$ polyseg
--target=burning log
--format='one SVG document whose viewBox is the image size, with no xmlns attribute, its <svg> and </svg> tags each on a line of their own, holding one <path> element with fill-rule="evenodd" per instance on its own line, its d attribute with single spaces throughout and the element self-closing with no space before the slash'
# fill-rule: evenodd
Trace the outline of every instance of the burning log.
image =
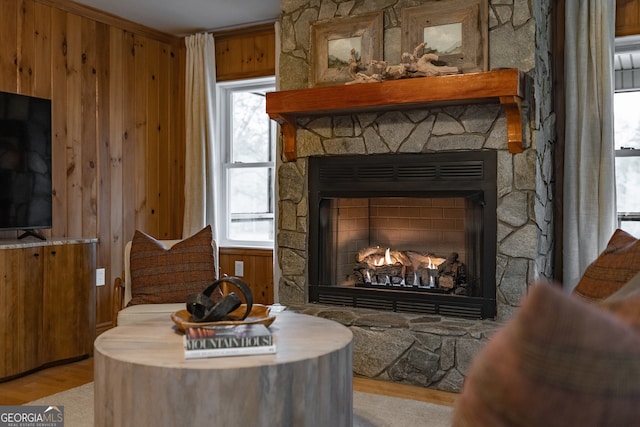
<svg viewBox="0 0 640 427">
<path fill-rule="evenodd" d="M 452 252 L 443 263 L 438 266 L 440 281 L 440 286 L 447 289 L 453 289 L 464 283 L 466 280 L 466 270 L 465 265 L 457 259 L 459 257 L 458 253 Z"/>
<path fill-rule="evenodd" d="M 451 272 L 455 269 L 454 264 L 458 263 L 458 257 L 459 257 L 458 253 L 454 252 L 453 252 L 440 264 L 438 265 L 438 269 L 440 273 L 444 273 Z"/>
<path fill-rule="evenodd" d="M 357 264 L 355 270 L 358 283 L 367 285 L 400 286 L 427 288 L 439 288 L 445 290 L 455 290 L 467 279 L 464 264 L 458 260 L 458 253 L 452 253 L 446 258 L 442 258 L 430 253 L 421 253 L 413 251 L 402 252 L 380 247 L 369 247 L 360 251 L 357 256 Z"/>
<path fill-rule="evenodd" d="M 365 263 L 360 263 L 356 270 L 362 278 L 362 282 L 371 284 L 388 285 L 402 286 L 406 285 L 405 279 L 407 267 L 400 264 L 378 266 L 373 268 Z"/>
<path fill-rule="evenodd" d="M 357 262 L 362 262 L 366 259 L 372 256 L 377 255 L 383 254 L 387 250 L 379 247 L 368 247 L 359 251 L 358 255 L 357 256 Z"/>
<path fill-rule="evenodd" d="M 447 275 L 442 275 L 444 276 L 439 276 L 439 281 L 438 283 L 441 288 L 448 289 L 453 289 L 455 285 L 455 280 L 453 276 Z"/>
<path fill-rule="evenodd" d="M 422 254 L 417 252 L 409 251 L 408 250 L 407 255 L 412 265 L 416 268 L 436 268 L 431 266 L 432 265 L 438 266 L 447 260 L 443 258 L 438 257 L 433 254 Z"/>
<path fill-rule="evenodd" d="M 393 251 L 388 248 L 370 247 L 362 250 L 358 253 L 357 262 L 365 262 L 371 265 L 378 266 L 386 264 L 394 264 L 399 263 L 403 265 L 410 265 L 409 258 L 402 252 L 393 250 Z"/>
</svg>

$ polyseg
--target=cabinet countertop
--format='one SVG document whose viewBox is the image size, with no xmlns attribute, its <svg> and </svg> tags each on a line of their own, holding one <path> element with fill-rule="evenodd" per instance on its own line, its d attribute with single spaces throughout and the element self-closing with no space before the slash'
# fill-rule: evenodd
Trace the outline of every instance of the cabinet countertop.
<svg viewBox="0 0 640 427">
<path fill-rule="evenodd" d="M 19 240 L 15 239 L 9 240 L 0 240 L 0 250 L 13 249 L 21 249 L 33 247 L 49 246 L 71 244 L 97 243 L 100 239 L 96 238 L 68 238 L 50 238 L 46 240 L 42 240 L 31 238 L 27 240 Z"/>
</svg>

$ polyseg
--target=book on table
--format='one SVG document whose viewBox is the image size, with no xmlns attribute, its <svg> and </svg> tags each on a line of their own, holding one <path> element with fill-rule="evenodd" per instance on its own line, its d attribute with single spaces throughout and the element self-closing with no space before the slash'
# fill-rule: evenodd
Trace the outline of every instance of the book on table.
<svg viewBox="0 0 640 427">
<path fill-rule="evenodd" d="M 211 325 L 186 328 L 184 338 L 184 347 L 185 359 L 245 355 L 272 354 L 276 352 L 276 347 L 271 332 L 264 324 L 240 324 L 219 326 Z"/>
</svg>

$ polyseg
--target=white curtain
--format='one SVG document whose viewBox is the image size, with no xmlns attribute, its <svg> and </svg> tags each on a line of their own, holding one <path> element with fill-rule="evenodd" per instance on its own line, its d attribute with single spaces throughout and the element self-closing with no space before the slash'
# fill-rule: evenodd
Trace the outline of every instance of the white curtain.
<svg viewBox="0 0 640 427">
<path fill-rule="evenodd" d="M 214 39 L 211 34 L 202 33 L 186 37 L 186 81 L 185 94 L 186 138 L 185 181 L 185 205 L 183 229 L 183 238 L 189 237 L 207 225 L 211 225 L 216 240 L 217 236 L 214 199 L 215 193 L 215 176 L 213 168 L 215 164 L 214 119 L 216 72 Z"/>
<path fill-rule="evenodd" d="M 614 131 L 613 126 L 613 98 L 614 80 L 613 63 L 615 28 L 615 0 L 566 0 L 565 21 L 566 38 L 565 43 L 565 85 L 566 117 L 564 162 L 563 251 L 563 285 L 567 291 L 573 290 L 588 265 L 593 262 L 605 247 L 615 229 L 616 220 Z"/>
</svg>

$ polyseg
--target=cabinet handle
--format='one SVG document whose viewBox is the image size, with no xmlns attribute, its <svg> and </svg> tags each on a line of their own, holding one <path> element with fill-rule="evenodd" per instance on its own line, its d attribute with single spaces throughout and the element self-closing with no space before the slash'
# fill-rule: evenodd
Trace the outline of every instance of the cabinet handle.
<svg viewBox="0 0 640 427">
<path fill-rule="evenodd" d="M 39 253 L 34 253 L 33 256 L 35 257 L 39 257 Z"/>
<path fill-rule="evenodd" d="M 54 256 L 56 255 L 56 251 L 54 250 L 55 251 L 51 251 L 51 255 L 55 255 Z"/>
</svg>

